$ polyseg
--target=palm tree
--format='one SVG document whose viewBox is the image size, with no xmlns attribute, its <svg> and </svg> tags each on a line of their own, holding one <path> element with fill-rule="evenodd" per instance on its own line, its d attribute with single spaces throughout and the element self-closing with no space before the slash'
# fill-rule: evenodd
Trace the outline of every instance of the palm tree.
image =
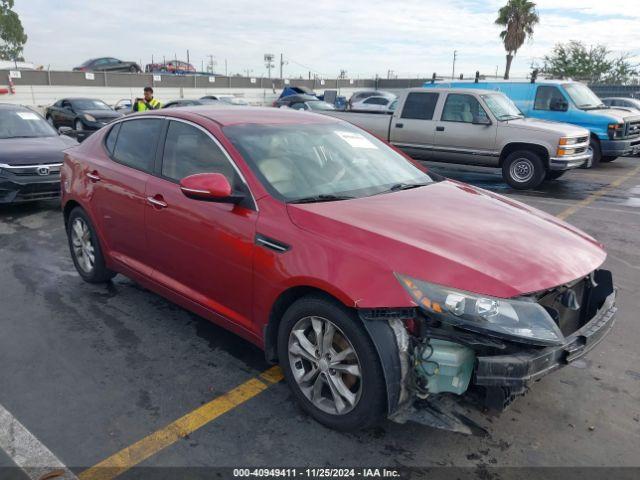
<svg viewBox="0 0 640 480">
<path fill-rule="evenodd" d="M 508 80 L 513 58 L 517 51 L 524 43 L 527 38 L 533 36 L 533 28 L 539 21 L 539 17 L 535 7 L 536 3 L 526 0 L 508 0 L 506 5 L 499 10 L 495 23 L 506 28 L 499 34 L 502 39 L 507 53 L 506 58 L 506 65 L 504 78 Z"/>
</svg>

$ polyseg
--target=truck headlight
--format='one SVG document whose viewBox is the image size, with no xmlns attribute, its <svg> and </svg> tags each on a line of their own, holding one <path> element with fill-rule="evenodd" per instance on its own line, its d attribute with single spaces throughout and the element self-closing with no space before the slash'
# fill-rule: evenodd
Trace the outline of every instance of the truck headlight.
<svg viewBox="0 0 640 480">
<path fill-rule="evenodd" d="M 96 121 L 96 118 L 93 116 L 89 114 L 84 114 L 84 116 L 87 121 L 94 122 Z"/>
<path fill-rule="evenodd" d="M 578 138 L 576 137 L 570 138 L 572 137 L 562 137 L 561 139 L 560 137 L 559 145 L 561 146 L 570 145 L 574 145 L 578 143 Z"/>
<path fill-rule="evenodd" d="M 399 281 L 412 298 L 429 316 L 446 323 L 466 329 L 515 341 L 545 346 L 561 345 L 564 341 L 564 337 L 556 324 L 544 308 L 533 300 L 525 298 L 505 299 L 473 294 L 433 284 L 402 275 L 395 274 Z"/>
<path fill-rule="evenodd" d="M 624 135 L 624 123 L 613 123 L 608 125 L 608 132 L 609 136 L 611 139 L 620 138 Z"/>
</svg>

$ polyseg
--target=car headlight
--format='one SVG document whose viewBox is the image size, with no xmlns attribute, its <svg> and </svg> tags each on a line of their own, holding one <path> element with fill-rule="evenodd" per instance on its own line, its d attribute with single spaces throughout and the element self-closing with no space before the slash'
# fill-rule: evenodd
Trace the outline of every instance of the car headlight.
<svg viewBox="0 0 640 480">
<path fill-rule="evenodd" d="M 547 311 L 535 301 L 525 298 L 504 299 L 469 293 L 433 284 L 396 273 L 397 278 L 412 298 L 429 316 L 446 323 L 470 330 L 511 340 L 544 346 L 559 345 L 564 342 L 564 336 Z"/>
<path fill-rule="evenodd" d="M 89 114 L 84 114 L 84 116 L 87 121 L 94 122 L 96 121 L 96 118 L 93 116 Z"/>
<path fill-rule="evenodd" d="M 559 145 L 563 146 L 566 145 L 574 145 L 578 143 L 578 137 L 561 137 L 559 141 Z"/>
</svg>

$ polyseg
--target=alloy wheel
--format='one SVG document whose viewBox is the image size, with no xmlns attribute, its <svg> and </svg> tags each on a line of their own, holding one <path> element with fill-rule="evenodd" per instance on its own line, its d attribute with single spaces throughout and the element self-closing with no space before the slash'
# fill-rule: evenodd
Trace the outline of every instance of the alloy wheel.
<svg viewBox="0 0 640 480">
<path fill-rule="evenodd" d="M 300 390 L 311 403 L 323 412 L 334 415 L 344 415 L 354 409 L 360 399 L 362 392 L 361 366 L 354 347 L 344 333 L 332 322 L 325 318 L 314 316 L 301 318 L 295 325 L 289 334 L 288 353 L 291 370 Z"/>
<path fill-rule="evenodd" d="M 95 251 L 92 239 L 91 231 L 85 221 L 81 218 L 76 218 L 73 222 L 71 229 L 71 237 L 74 255 L 79 266 L 86 273 L 90 273 L 93 271 L 95 260 Z"/>
</svg>

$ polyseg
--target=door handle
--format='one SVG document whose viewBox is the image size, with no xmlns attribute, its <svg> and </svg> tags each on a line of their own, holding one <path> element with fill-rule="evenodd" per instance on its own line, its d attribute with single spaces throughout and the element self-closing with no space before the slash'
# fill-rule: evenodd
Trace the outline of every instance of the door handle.
<svg viewBox="0 0 640 480">
<path fill-rule="evenodd" d="M 396 123 L 395 126 L 397 128 L 403 128 L 403 123 Z"/>
<path fill-rule="evenodd" d="M 161 195 L 157 195 L 154 197 L 147 197 L 147 202 L 156 208 L 159 209 L 167 208 L 168 204 L 166 203 Z"/>
<path fill-rule="evenodd" d="M 436 129 L 436 131 L 441 131 L 439 132 L 445 131 L 445 127 L 443 126 L 437 126 Z"/>
<path fill-rule="evenodd" d="M 101 180 L 101 178 L 98 174 L 97 171 L 94 170 L 94 171 L 86 173 L 86 177 L 90 179 L 93 183 L 97 182 Z"/>
</svg>

